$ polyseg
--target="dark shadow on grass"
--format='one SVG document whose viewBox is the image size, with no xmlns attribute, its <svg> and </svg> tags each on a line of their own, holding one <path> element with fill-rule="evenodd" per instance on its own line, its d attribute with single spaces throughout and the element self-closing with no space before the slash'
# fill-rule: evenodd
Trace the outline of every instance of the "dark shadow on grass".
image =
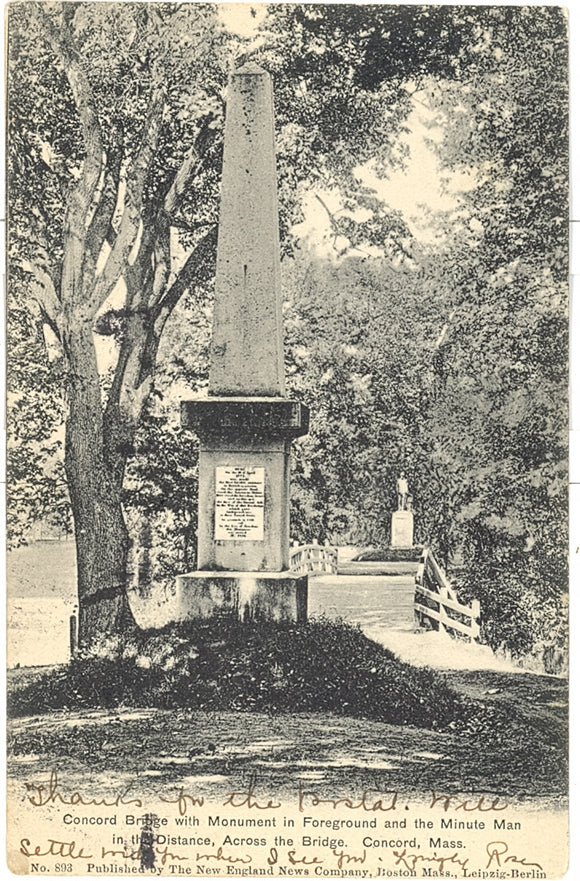
<svg viewBox="0 0 580 881">
<path fill-rule="evenodd" d="M 439 730 L 453 724 L 465 724 L 473 712 L 473 705 L 449 688 L 435 672 L 401 663 L 391 652 L 366 637 L 359 628 L 341 621 L 316 618 L 305 623 L 241 622 L 226 620 L 176 624 L 104 643 L 92 657 L 79 658 L 13 690 L 9 697 L 9 715 L 18 716 L 84 708 L 114 708 L 120 706 L 278 712 L 324 712 Z"/>
</svg>

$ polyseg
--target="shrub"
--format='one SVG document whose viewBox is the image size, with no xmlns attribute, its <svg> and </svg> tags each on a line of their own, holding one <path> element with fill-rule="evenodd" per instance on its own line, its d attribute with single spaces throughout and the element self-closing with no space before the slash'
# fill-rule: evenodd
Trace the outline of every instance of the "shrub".
<svg viewBox="0 0 580 881">
<path fill-rule="evenodd" d="M 265 622 L 248 624 L 222 620 L 174 625 L 102 644 L 100 656 L 79 658 L 18 689 L 8 698 L 11 715 L 29 715 L 60 709 L 129 706 L 177 707 L 257 711 L 328 712 L 404 725 L 439 728 L 463 721 L 472 710 L 434 672 L 401 663 L 392 653 L 366 637 L 358 627 L 322 618 L 299 624 Z"/>
</svg>

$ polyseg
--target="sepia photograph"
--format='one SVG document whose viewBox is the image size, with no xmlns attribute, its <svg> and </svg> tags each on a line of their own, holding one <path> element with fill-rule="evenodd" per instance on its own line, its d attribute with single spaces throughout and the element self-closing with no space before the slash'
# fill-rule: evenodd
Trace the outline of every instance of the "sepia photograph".
<svg viewBox="0 0 580 881">
<path fill-rule="evenodd" d="M 7 863 L 15 875 L 76 876 L 560 879 L 568 867 L 569 571 L 568 537 L 569 237 L 569 12 L 561 6 L 358 3 L 70 2 L 16 0 L 6 6 L 7 690 Z"/>
</svg>

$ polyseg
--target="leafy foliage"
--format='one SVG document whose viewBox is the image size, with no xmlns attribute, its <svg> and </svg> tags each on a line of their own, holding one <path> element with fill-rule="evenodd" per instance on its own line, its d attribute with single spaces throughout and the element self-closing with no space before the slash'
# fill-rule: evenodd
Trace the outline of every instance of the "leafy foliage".
<svg viewBox="0 0 580 881">
<path fill-rule="evenodd" d="M 17 715 L 60 708 L 134 706 L 186 707 L 210 710 L 327 711 L 390 722 L 440 728 L 465 719 L 468 709 L 432 671 L 415 669 L 396 660 L 392 653 L 366 638 L 361 631 L 341 622 L 315 619 L 305 624 L 278 624 L 267 622 L 251 625 L 219 620 L 194 625 L 173 625 L 163 630 L 103 644 L 101 658 L 80 659 L 14 694 L 10 712 Z"/>
<path fill-rule="evenodd" d="M 566 367 L 567 234 L 564 219 L 567 213 L 566 50 L 565 22 L 558 9 L 536 11 L 492 8 L 484 14 L 477 63 L 478 76 L 459 88 L 448 85 L 439 91 L 446 122 L 440 156 L 450 170 L 475 169 L 474 187 L 463 199 L 456 216 L 448 219 L 456 238 L 448 258 L 457 288 L 453 312 L 435 359 L 436 380 L 434 402 L 427 428 L 432 440 L 433 479 L 430 488 L 432 515 L 448 525 L 439 532 L 438 545 L 444 557 L 461 565 L 460 582 L 468 596 L 481 599 L 486 638 L 494 646 L 503 645 L 520 654 L 530 650 L 532 642 L 547 639 L 556 619 L 565 616 L 560 595 L 567 590 L 566 546 L 567 396 Z"/>
<path fill-rule="evenodd" d="M 437 267 L 420 262 L 420 254 L 411 266 L 396 266 L 384 260 L 352 256 L 334 265 L 305 253 L 295 258 L 291 277 L 286 280 L 293 296 L 286 315 L 289 385 L 313 410 L 310 434 L 296 446 L 294 532 L 301 538 L 330 539 L 335 542 L 382 543 L 389 542 L 391 513 L 396 506 L 395 481 L 402 469 L 417 486 L 422 452 L 419 430 L 432 375 L 430 361 L 445 303 L 433 295 L 437 287 Z"/>
<path fill-rule="evenodd" d="M 14 547 L 26 542 L 35 523 L 44 523 L 64 533 L 71 532 L 72 527 L 62 452 L 63 442 L 62 424 L 64 417 L 64 402 L 62 398 L 62 367 L 59 361 L 51 357 L 42 328 L 28 310 L 19 303 L 13 303 L 7 314 L 7 396 L 9 416 L 7 423 L 7 531 L 8 547 Z M 14 281 L 14 288 L 18 289 L 18 283 Z"/>
<path fill-rule="evenodd" d="M 566 552 L 566 244 L 566 31 L 560 10 L 491 8 L 482 10 L 446 10 L 440 16 L 463 18 L 452 74 L 424 68 L 420 97 L 432 111 L 433 140 L 450 193 L 459 175 L 471 179 L 454 211 L 431 216 L 431 229 L 438 234 L 438 246 L 414 246 L 401 264 L 406 285 L 393 284 L 382 261 L 386 284 L 372 271 L 370 258 L 359 260 L 358 272 L 364 282 L 352 281 L 352 255 L 327 270 L 330 285 L 314 261 L 298 282 L 295 309 L 302 318 L 297 337 L 312 330 L 307 354 L 297 345 L 296 386 L 313 405 L 313 430 L 296 453 L 300 494 L 295 504 L 296 531 L 302 536 L 386 543 L 395 471 L 405 469 L 415 496 L 417 539 L 431 543 L 467 598 L 480 598 L 486 640 L 521 655 L 551 639 L 562 645 L 566 612 L 561 599 L 567 587 Z M 360 373 L 345 354 L 352 333 L 351 316 L 357 313 L 364 355 L 383 345 L 383 357 L 364 360 Z M 439 309 L 424 310 L 429 296 L 424 266 Z M 348 387 L 366 377 L 366 399 Z M 330 317 L 335 309 L 345 311 L 344 327 L 336 326 Z M 378 318 L 385 303 L 394 332 Z M 312 28 L 326 28 L 322 14 L 314 14 Z M 326 305 L 309 308 L 302 305 L 318 298 Z M 369 30 L 382 10 L 370 13 Z M 358 14 L 347 6 L 338 17 Z M 366 300 L 374 306 L 362 320 Z M 385 48 L 392 32 L 383 31 Z"/>
</svg>

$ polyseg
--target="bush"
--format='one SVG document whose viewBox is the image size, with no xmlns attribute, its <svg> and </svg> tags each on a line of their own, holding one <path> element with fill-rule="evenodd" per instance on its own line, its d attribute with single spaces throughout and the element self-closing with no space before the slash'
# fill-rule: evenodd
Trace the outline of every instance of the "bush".
<svg viewBox="0 0 580 881">
<path fill-rule="evenodd" d="M 205 623 L 170 625 L 159 631 L 146 632 L 102 644 L 99 657 L 78 658 L 15 691 L 9 698 L 9 713 L 22 716 L 63 709 L 128 706 L 222 710 L 314 712 L 323 711 L 398 724 L 440 729 L 463 723 L 473 711 L 436 673 L 401 663 L 392 653 L 366 637 L 358 627 L 322 618 L 300 624 L 252 623 L 213 620 Z"/>
<path fill-rule="evenodd" d="M 357 555 L 354 559 L 355 562 L 419 562 L 423 550 L 423 546 L 416 546 L 412 548 L 395 548 L 387 547 L 366 549 Z"/>
</svg>

